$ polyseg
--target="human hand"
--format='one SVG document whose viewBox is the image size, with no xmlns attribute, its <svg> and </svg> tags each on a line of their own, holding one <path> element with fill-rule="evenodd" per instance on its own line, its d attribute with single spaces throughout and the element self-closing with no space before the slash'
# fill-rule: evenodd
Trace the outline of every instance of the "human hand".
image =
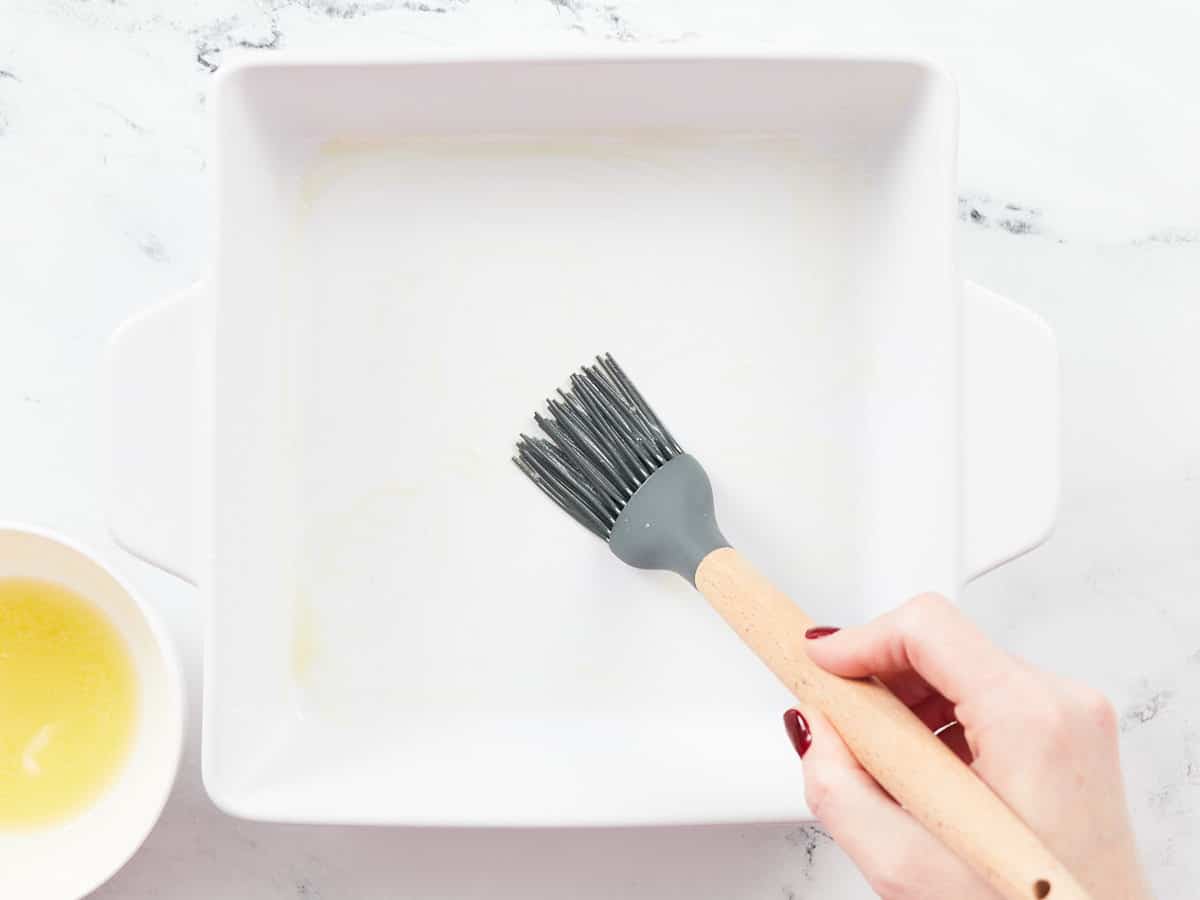
<svg viewBox="0 0 1200 900">
<path fill-rule="evenodd" d="M 825 670 L 848 678 L 877 677 L 989 785 L 1098 900 L 1140 900 L 1151 897 L 1138 861 L 1123 791 L 1115 714 L 1110 703 L 1095 690 L 1034 669 L 995 646 L 956 608 L 941 596 L 923 595 L 868 624 L 840 630 L 809 629 L 807 647 L 810 658 Z M 808 805 L 884 900 L 994 900 L 998 895 L 892 799 L 855 760 L 828 721 L 814 709 L 784 714 L 789 733 L 803 760 Z"/>
</svg>

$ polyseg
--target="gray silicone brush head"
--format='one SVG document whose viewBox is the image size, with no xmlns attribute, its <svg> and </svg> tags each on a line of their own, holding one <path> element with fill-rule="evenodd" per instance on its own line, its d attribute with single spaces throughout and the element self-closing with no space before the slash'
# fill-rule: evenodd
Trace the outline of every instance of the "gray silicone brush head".
<svg viewBox="0 0 1200 900">
<path fill-rule="evenodd" d="M 699 563 L 713 550 L 728 545 L 717 524 L 710 481 L 700 464 L 683 450 L 610 354 L 571 376 L 571 389 L 547 401 L 550 418 L 535 413 L 535 419 L 545 438 L 520 435 L 514 462 L 546 495 L 590 531 L 605 540 L 618 558 L 634 567 L 675 571 L 691 583 Z"/>
</svg>

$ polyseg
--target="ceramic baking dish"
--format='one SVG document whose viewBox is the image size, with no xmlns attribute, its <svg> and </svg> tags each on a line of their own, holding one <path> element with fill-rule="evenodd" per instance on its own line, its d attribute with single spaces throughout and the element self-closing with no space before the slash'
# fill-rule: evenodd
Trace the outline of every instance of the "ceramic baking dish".
<svg viewBox="0 0 1200 900">
<path fill-rule="evenodd" d="M 613 351 L 711 474 L 725 532 L 816 617 L 842 623 L 872 615 L 923 589 L 955 595 L 968 579 L 1042 541 L 1052 524 L 1057 490 L 1057 370 L 1053 336 L 1037 317 L 954 274 L 956 95 L 948 77 L 921 62 L 855 58 L 608 56 L 601 58 L 432 58 L 363 62 L 276 58 L 221 74 L 215 89 L 215 260 L 210 278 L 125 324 L 112 340 L 113 532 L 127 549 L 196 583 L 208 608 L 202 766 L 211 798 L 235 816 L 282 821 L 464 825 L 562 825 L 803 819 L 800 775 L 779 723 L 790 697 L 680 578 L 629 569 L 534 491 L 509 461 L 513 441 L 549 390 L 595 352 Z"/>
</svg>

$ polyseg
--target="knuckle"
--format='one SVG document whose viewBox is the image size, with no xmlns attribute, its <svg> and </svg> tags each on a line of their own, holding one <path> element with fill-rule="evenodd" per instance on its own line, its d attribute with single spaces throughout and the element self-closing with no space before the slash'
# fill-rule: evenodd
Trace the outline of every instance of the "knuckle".
<svg viewBox="0 0 1200 900">
<path fill-rule="evenodd" d="M 902 608 L 904 613 L 903 623 L 910 631 L 918 633 L 923 630 L 929 623 L 945 616 L 950 607 L 949 601 L 941 595 L 933 593 L 924 593 L 914 597 L 906 602 Z"/>
<path fill-rule="evenodd" d="M 1045 685 L 1039 684 L 1027 696 L 1037 696 L 1037 700 L 1026 704 L 1027 723 L 1037 737 L 1040 744 L 1053 754 L 1068 752 L 1081 742 L 1095 743 L 1097 734 L 1115 741 L 1119 726 L 1115 708 L 1104 694 L 1088 686 L 1070 684 L 1063 689 L 1047 691 Z"/>
<path fill-rule="evenodd" d="M 1072 741 L 1074 731 L 1070 703 L 1061 698 L 1047 692 L 1043 689 L 1035 695 L 1029 695 L 1025 705 L 1026 724 L 1031 737 L 1052 754 L 1058 754 L 1064 751 Z"/>
<path fill-rule="evenodd" d="M 891 652 L 895 657 L 891 663 L 897 668 L 921 668 L 926 645 L 932 635 L 937 634 L 945 624 L 949 602 L 938 594 L 926 593 L 910 599 L 897 610 L 893 624 L 896 640 L 892 641 Z"/>
<path fill-rule="evenodd" d="M 1115 708 L 1106 695 L 1090 686 L 1079 686 L 1074 689 L 1074 702 L 1078 707 L 1082 718 L 1089 727 L 1106 736 L 1115 736 L 1118 731 L 1118 720 Z"/>
</svg>

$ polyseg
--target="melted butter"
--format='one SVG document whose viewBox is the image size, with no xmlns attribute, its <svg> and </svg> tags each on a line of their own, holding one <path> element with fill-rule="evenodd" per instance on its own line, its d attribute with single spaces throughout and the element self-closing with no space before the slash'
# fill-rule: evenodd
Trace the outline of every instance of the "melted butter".
<svg viewBox="0 0 1200 900">
<path fill-rule="evenodd" d="M 63 819 L 89 806 L 114 779 L 132 747 L 138 717 L 139 693 L 135 665 L 117 628 L 88 600 L 63 586 L 39 579 L 0 577 L 0 829 L 40 825 Z"/>
<path fill-rule="evenodd" d="M 311 603 L 305 594 L 299 594 L 295 603 L 292 637 L 290 646 L 292 675 L 300 682 L 306 682 L 309 678 L 318 654 L 317 632 L 314 614 Z"/>
</svg>

